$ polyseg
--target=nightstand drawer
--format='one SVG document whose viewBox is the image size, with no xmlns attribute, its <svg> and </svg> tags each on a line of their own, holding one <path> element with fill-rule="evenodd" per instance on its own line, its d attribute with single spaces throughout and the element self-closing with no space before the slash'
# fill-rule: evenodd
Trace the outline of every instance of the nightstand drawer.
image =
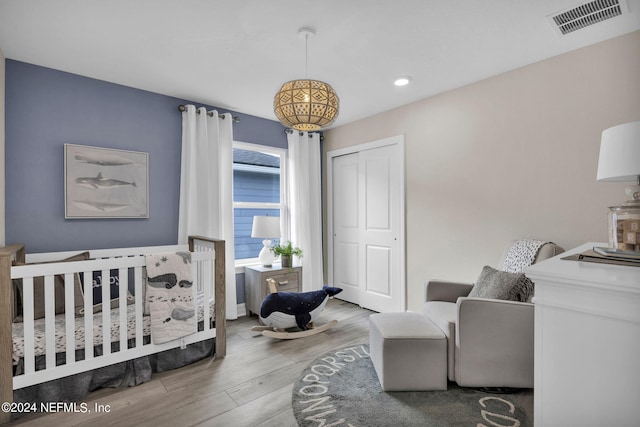
<svg viewBox="0 0 640 427">
<path fill-rule="evenodd" d="M 299 276 L 297 272 L 287 274 L 279 275 L 267 276 L 267 280 L 269 277 L 277 282 L 277 292 L 299 292 Z"/>
</svg>

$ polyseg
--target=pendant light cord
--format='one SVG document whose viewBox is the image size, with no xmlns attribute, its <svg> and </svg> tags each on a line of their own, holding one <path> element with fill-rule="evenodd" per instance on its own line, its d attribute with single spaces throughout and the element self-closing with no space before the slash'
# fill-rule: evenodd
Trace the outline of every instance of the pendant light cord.
<svg viewBox="0 0 640 427">
<path fill-rule="evenodd" d="M 306 34 L 305 37 L 305 76 L 308 81 L 308 44 L 309 34 Z"/>
</svg>

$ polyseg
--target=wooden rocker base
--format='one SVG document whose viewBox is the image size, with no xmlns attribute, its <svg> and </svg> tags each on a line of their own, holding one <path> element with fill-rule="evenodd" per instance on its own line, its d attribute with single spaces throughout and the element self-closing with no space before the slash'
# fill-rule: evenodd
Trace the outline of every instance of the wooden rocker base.
<svg viewBox="0 0 640 427">
<path fill-rule="evenodd" d="M 325 331 L 336 325 L 339 322 L 336 320 L 332 320 L 322 325 L 315 327 L 302 331 L 297 331 L 291 332 L 275 330 L 274 328 L 267 326 L 256 326 L 252 327 L 251 331 L 261 331 L 262 335 L 273 338 L 280 339 L 294 339 L 306 337 L 314 335 Z"/>
</svg>

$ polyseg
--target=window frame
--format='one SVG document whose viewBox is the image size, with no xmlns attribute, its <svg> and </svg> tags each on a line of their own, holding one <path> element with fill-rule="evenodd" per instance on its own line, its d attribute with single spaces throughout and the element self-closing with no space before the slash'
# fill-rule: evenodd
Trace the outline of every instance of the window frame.
<svg viewBox="0 0 640 427">
<path fill-rule="evenodd" d="M 280 156 L 280 203 L 266 202 L 237 202 L 233 199 L 233 209 L 280 209 L 281 238 L 285 241 L 289 239 L 289 232 L 290 224 L 289 220 L 288 193 L 288 176 L 287 163 L 288 150 L 283 148 L 244 142 L 234 140 L 233 145 L 233 149 L 239 149 L 259 152 Z M 258 257 L 253 258 L 235 259 L 236 273 L 243 273 L 245 266 L 252 265 L 256 265 L 260 263 Z"/>
</svg>

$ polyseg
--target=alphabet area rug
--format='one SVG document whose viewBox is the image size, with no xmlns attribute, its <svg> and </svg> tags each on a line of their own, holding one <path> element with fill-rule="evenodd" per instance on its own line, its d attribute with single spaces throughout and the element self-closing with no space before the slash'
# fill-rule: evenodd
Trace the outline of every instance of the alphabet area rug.
<svg viewBox="0 0 640 427">
<path fill-rule="evenodd" d="M 496 426 L 523 427 L 533 426 L 532 418 L 518 403 L 518 393 L 531 393 L 531 390 L 510 394 L 492 394 L 469 388 L 461 388 L 450 381 L 447 391 L 401 392 L 386 392 L 382 390 L 369 355 L 369 345 L 363 344 L 332 351 L 317 358 L 304 370 L 300 378 L 294 385 L 292 396 L 293 411 L 299 426 L 343 426 L 374 427 L 395 426 L 448 427 L 492 427 Z"/>
</svg>

